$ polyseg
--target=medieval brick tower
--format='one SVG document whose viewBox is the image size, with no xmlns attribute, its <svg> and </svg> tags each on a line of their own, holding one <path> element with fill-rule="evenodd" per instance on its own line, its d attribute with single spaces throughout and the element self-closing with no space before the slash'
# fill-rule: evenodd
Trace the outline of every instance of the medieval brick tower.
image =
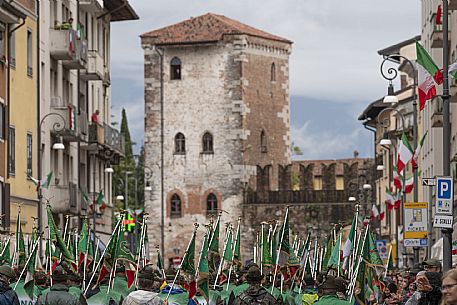
<svg viewBox="0 0 457 305">
<path fill-rule="evenodd" d="M 223 16 L 209 13 L 160 29 L 145 33 L 141 37 L 144 54 L 145 92 L 145 164 L 154 171 L 150 182 L 153 190 L 145 194 L 145 207 L 150 216 L 148 231 L 149 239 L 153 245 L 160 244 L 163 237 L 165 257 L 182 256 L 192 232 L 194 221 L 203 224 L 223 209 L 223 221 L 235 223 L 241 212 L 243 197 L 247 189 L 278 189 L 278 167 L 290 164 L 289 61 L 292 42 L 288 40 L 251 27 Z"/>
</svg>

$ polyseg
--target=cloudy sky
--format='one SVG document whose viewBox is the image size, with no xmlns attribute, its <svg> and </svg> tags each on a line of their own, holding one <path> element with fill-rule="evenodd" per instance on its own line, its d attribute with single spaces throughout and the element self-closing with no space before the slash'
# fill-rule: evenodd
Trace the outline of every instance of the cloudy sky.
<svg viewBox="0 0 457 305">
<path fill-rule="evenodd" d="M 301 147 L 306 159 L 327 159 L 351 157 L 354 150 L 358 150 L 362 156 L 373 156 L 372 134 L 365 130 L 357 118 L 366 105 L 385 94 L 387 89 L 387 83 L 378 72 L 382 58 L 377 54 L 378 50 L 420 34 L 420 1 L 416 0 L 264 0 L 169 0 L 165 1 L 151 0 L 129 0 L 140 16 L 140 20 L 112 24 L 112 79 L 114 120 L 119 120 L 121 108 L 126 107 L 131 132 L 138 150 L 143 140 L 143 56 L 139 37 L 141 33 L 169 25 L 210 12 L 221 14 L 247 24 L 287 38 L 294 42 L 290 62 L 291 130 L 294 143 Z"/>
</svg>

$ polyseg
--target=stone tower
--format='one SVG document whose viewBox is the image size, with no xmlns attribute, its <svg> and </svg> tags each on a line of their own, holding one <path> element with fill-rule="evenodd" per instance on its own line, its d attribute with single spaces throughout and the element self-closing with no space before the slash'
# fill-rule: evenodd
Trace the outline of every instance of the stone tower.
<svg viewBox="0 0 457 305">
<path fill-rule="evenodd" d="M 145 33 L 140 36 L 144 53 L 145 92 L 145 164 L 153 170 L 151 181 L 152 191 L 145 194 L 145 206 L 150 215 L 148 231 L 150 243 L 154 245 L 164 243 L 165 257 L 182 256 L 192 232 L 194 222 L 205 224 L 222 209 L 222 221 L 235 223 L 242 212 L 241 207 L 246 189 L 278 190 L 278 167 L 290 164 L 289 59 L 292 42 L 288 40 L 251 27 L 221 15 L 208 13 L 164 28 Z"/>
</svg>

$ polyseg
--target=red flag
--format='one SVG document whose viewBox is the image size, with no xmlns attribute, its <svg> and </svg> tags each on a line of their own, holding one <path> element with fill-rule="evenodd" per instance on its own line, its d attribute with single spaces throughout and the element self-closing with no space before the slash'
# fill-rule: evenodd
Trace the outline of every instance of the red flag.
<svg viewBox="0 0 457 305">
<path fill-rule="evenodd" d="M 436 25 L 441 25 L 442 23 L 441 19 L 442 13 L 441 5 L 438 5 L 436 13 L 436 19 L 435 21 Z"/>
</svg>

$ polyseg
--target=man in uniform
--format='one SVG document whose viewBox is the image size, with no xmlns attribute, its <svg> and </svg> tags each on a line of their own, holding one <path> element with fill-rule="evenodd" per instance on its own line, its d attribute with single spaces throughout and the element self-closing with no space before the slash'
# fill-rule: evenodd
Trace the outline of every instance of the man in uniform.
<svg viewBox="0 0 457 305">
<path fill-rule="evenodd" d="M 57 266 L 53 272 L 52 276 L 53 284 L 49 291 L 43 293 L 38 299 L 36 305 L 87 305 L 84 298 L 79 298 L 69 293 L 68 281 L 68 277 L 66 272 L 62 266 Z"/>
<path fill-rule="evenodd" d="M 316 305 L 352 305 L 348 301 L 339 299 L 337 295 L 337 289 L 338 284 L 334 276 L 328 275 L 327 276 L 319 287 L 319 293 L 321 296 L 317 302 L 313 304 Z"/>
<path fill-rule="evenodd" d="M 261 287 L 262 277 L 260 269 L 256 266 L 251 266 L 248 270 L 246 276 L 246 280 L 249 285 L 249 288 L 238 296 L 233 300 L 229 300 L 229 305 L 275 305 L 279 304 L 278 302 L 265 288 Z"/>
<path fill-rule="evenodd" d="M 155 280 L 154 271 L 151 266 L 147 266 L 141 270 L 138 276 L 138 290 L 130 293 L 124 300 L 122 304 L 125 305 L 161 305 L 166 304 L 159 296 L 157 292 L 154 292 L 154 284 Z"/>
<path fill-rule="evenodd" d="M 9 285 L 11 281 L 15 279 L 16 276 L 14 270 L 10 267 L 6 265 L 2 265 L 1 267 L 0 265 L 0 304 L 15 305 L 20 305 L 18 297 L 16 293 Z"/>
</svg>

